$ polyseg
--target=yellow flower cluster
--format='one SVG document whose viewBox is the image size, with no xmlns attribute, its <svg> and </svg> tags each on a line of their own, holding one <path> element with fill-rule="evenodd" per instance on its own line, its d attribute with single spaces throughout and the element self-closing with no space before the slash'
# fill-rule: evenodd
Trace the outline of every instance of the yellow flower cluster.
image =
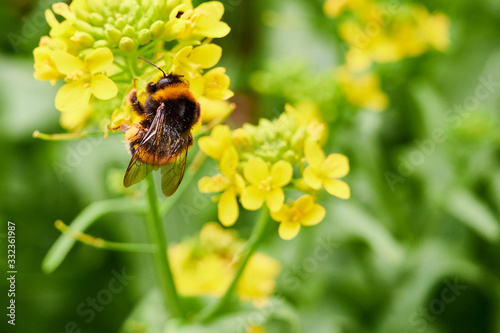
<svg viewBox="0 0 500 333">
<path fill-rule="evenodd" d="M 203 226 L 198 237 L 184 241 L 169 248 L 168 253 L 172 268 L 174 279 L 180 294 L 187 296 L 210 296 L 219 297 L 223 295 L 236 273 L 237 267 L 234 260 L 245 243 L 238 238 L 234 231 L 223 229 L 218 223 L 208 223 Z M 269 297 L 274 291 L 276 278 L 280 272 L 281 267 L 278 261 L 261 253 L 255 253 L 250 258 L 238 283 L 236 291 L 241 300 L 260 301 Z"/>
<path fill-rule="evenodd" d="M 425 7 L 415 4 L 391 3 L 377 2 L 373 0 L 327 0 L 324 4 L 324 11 L 327 16 L 334 18 L 339 18 L 339 33 L 342 39 L 349 45 L 345 57 L 345 65 L 339 69 L 338 78 L 339 83 L 347 98 L 352 104 L 374 110 L 385 110 L 388 105 L 388 99 L 381 89 L 379 80 L 372 70 L 373 64 L 391 63 L 399 61 L 405 58 L 418 56 L 432 49 L 446 51 L 449 46 L 449 20 L 447 16 L 441 13 L 429 13 Z"/>
<path fill-rule="evenodd" d="M 317 189 L 325 188 L 328 193 L 344 199 L 350 198 L 349 185 L 338 179 L 345 176 L 349 171 L 348 160 L 344 155 L 338 154 L 325 155 L 320 144 L 325 138 L 325 126 L 319 120 L 299 117 L 296 110 L 288 105 L 284 114 L 272 121 L 261 119 L 258 126 L 246 124 L 241 128 L 231 131 L 227 125 L 217 125 L 209 136 L 200 138 L 198 142 L 201 150 L 218 162 L 220 173 L 212 177 L 203 177 L 198 183 L 201 193 L 221 193 L 218 197 L 218 214 L 220 222 L 225 226 L 232 226 L 239 217 L 238 197 L 243 208 L 250 210 L 260 209 L 264 204 L 270 209 L 271 217 L 280 223 L 279 234 L 284 239 L 290 239 L 296 236 L 302 224 L 306 226 L 317 224 L 324 218 L 325 212 L 324 208 L 314 202 Z M 285 203 L 285 190 L 296 190 L 307 193 L 295 201 Z"/>
<path fill-rule="evenodd" d="M 34 51 L 34 75 L 36 79 L 50 81 L 54 86 L 58 80 L 65 83 L 58 91 L 55 103 L 56 108 L 62 112 L 61 125 L 69 130 L 79 130 L 88 125 L 96 124 L 102 129 L 111 124 L 111 128 L 117 128 L 123 122 L 133 122 L 133 112 L 127 105 L 125 97 L 136 84 L 140 101 L 145 99 L 144 86 L 157 76 L 157 70 L 137 58 L 142 57 L 156 63 L 166 71 L 184 75 L 201 105 L 203 122 L 226 117 L 233 110 L 233 105 L 226 100 L 234 94 L 229 90 L 230 80 L 222 66 L 204 71 L 217 65 L 223 49 L 211 42 L 212 38 L 224 37 L 230 30 L 229 25 L 220 21 L 225 9 L 219 1 L 205 2 L 194 8 L 190 0 L 74 0 L 69 6 L 64 3 L 55 3 L 51 10 L 45 10 L 46 19 L 51 28 L 49 36 L 42 37 L 39 46 Z M 55 13 L 63 18 L 62 23 L 57 19 Z"/>
</svg>

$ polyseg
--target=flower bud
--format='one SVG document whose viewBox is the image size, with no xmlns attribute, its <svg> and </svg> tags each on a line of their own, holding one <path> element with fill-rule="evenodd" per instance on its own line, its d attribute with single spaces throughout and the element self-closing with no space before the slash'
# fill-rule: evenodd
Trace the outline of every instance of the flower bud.
<svg viewBox="0 0 500 333">
<path fill-rule="evenodd" d="M 90 47 L 94 44 L 95 40 L 93 36 L 92 36 L 88 33 L 80 31 L 76 31 L 73 37 L 69 38 L 81 47 L 86 48 Z"/>
<path fill-rule="evenodd" d="M 127 3 L 121 3 L 119 7 L 119 12 L 123 14 L 127 14 L 128 13 L 130 8 L 129 9 L 129 4 Z"/>
<path fill-rule="evenodd" d="M 94 12 L 89 15 L 89 20 L 92 25 L 97 26 L 102 26 L 105 22 L 105 21 L 102 15 Z"/>
<path fill-rule="evenodd" d="M 72 11 L 75 13 L 76 18 L 81 20 L 84 21 L 89 21 L 89 16 L 90 16 L 88 12 L 82 9 L 76 9 Z"/>
<path fill-rule="evenodd" d="M 93 46 L 94 46 L 94 48 L 104 47 L 108 47 L 109 45 L 108 41 L 104 40 L 99 40 L 95 42 Z"/>
<path fill-rule="evenodd" d="M 144 45 L 151 41 L 151 34 L 149 30 L 147 29 L 143 29 L 139 32 L 138 37 L 138 39 L 139 45 Z"/>
<path fill-rule="evenodd" d="M 155 39 L 160 38 L 164 31 L 164 22 L 160 20 L 158 20 L 152 24 L 150 29 L 152 38 Z"/>
<path fill-rule="evenodd" d="M 115 21 L 115 24 L 116 28 L 120 29 L 120 30 L 124 29 L 127 24 L 126 20 L 121 17 L 119 18 Z"/>
<path fill-rule="evenodd" d="M 143 17 L 139 19 L 136 25 L 136 27 L 140 30 L 145 29 L 149 29 L 150 27 L 150 22 L 148 18 L 144 17 Z"/>
<path fill-rule="evenodd" d="M 122 38 L 122 34 L 119 30 L 112 26 L 110 26 L 105 29 L 105 35 L 110 44 L 115 45 L 119 43 L 121 38 Z"/>
<path fill-rule="evenodd" d="M 136 44 L 134 40 L 128 37 L 122 37 L 119 44 L 119 47 L 122 51 L 127 52 L 133 52 L 136 48 L 137 45 Z"/>
<path fill-rule="evenodd" d="M 123 36 L 133 38 L 131 39 L 135 39 L 137 36 L 137 34 L 135 30 L 132 26 L 128 25 L 127 24 L 123 30 L 122 29 Z"/>
</svg>

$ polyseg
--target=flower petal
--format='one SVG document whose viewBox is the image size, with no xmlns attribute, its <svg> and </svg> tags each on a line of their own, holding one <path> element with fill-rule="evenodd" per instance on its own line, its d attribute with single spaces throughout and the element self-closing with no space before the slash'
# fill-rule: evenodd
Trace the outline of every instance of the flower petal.
<svg viewBox="0 0 500 333">
<path fill-rule="evenodd" d="M 118 88 L 114 82 L 103 74 L 95 74 L 97 75 L 92 75 L 90 87 L 93 95 L 99 99 L 103 100 L 107 100 L 112 98 L 116 96 L 118 92 Z"/>
<path fill-rule="evenodd" d="M 349 163 L 348 159 L 345 155 L 341 154 L 330 154 L 324 162 L 323 167 L 328 171 L 327 176 L 334 178 L 341 178 L 347 175 L 349 171 Z"/>
<path fill-rule="evenodd" d="M 221 47 L 215 44 L 207 44 L 196 47 L 192 50 L 189 59 L 192 62 L 201 66 L 201 68 L 209 68 L 215 66 L 221 58 L 222 51 Z"/>
<path fill-rule="evenodd" d="M 201 193 L 214 193 L 221 192 L 225 190 L 227 186 L 227 181 L 221 174 L 211 177 L 206 176 L 200 179 L 198 183 L 198 187 Z"/>
<path fill-rule="evenodd" d="M 301 226 L 299 223 L 281 222 L 278 231 L 281 238 L 285 240 L 289 240 L 292 239 L 299 233 Z"/>
<path fill-rule="evenodd" d="M 322 185 L 322 181 L 317 175 L 313 167 L 309 166 L 304 170 L 303 177 L 304 183 L 308 186 L 314 189 L 320 189 Z"/>
<path fill-rule="evenodd" d="M 78 80 L 66 84 L 61 87 L 58 92 L 55 99 L 55 105 L 58 110 L 63 111 L 77 112 L 82 111 L 88 109 L 91 93 L 90 88 L 85 87 L 86 83 L 82 80 Z"/>
<path fill-rule="evenodd" d="M 293 171 L 292 165 L 288 162 L 281 160 L 277 162 L 271 167 L 270 176 L 271 174 L 273 184 L 277 186 L 282 187 L 288 184 L 290 181 L 292 177 Z"/>
<path fill-rule="evenodd" d="M 68 130 L 73 131 L 77 131 L 84 126 L 87 119 L 92 113 L 92 109 L 88 108 L 83 110 L 74 112 L 75 111 L 62 112 L 60 118 L 60 122 L 62 127 Z"/>
<path fill-rule="evenodd" d="M 348 184 L 343 181 L 336 179 L 325 179 L 324 184 L 326 191 L 330 194 L 338 197 L 342 199 L 349 199 L 350 197 L 350 189 L 348 185 Z"/>
<path fill-rule="evenodd" d="M 317 224 L 322 221 L 325 216 L 326 212 L 325 208 L 322 206 L 318 204 L 314 204 L 312 208 L 304 215 L 302 220 L 300 221 L 302 225 L 307 226 L 312 226 Z"/>
<path fill-rule="evenodd" d="M 305 213 L 309 212 L 313 207 L 314 205 L 314 200 L 312 196 L 310 195 L 304 195 L 299 198 L 293 203 L 293 206 L 297 208 L 300 212 Z"/>
<path fill-rule="evenodd" d="M 68 76 L 72 75 L 83 70 L 83 62 L 78 58 L 64 51 L 60 50 L 54 50 L 51 56 L 52 60 L 53 60 L 58 71 Z"/>
<path fill-rule="evenodd" d="M 280 222 L 286 221 L 285 222 L 290 220 L 291 214 L 291 207 L 285 204 L 278 210 L 276 211 L 270 211 L 270 214 L 273 220 Z"/>
<path fill-rule="evenodd" d="M 239 159 L 238 154 L 235 147 L 231 145 L 231 146 L 227 147 L 226 151 L 223 153 L 220 164 L 220 169 L 223 175 L 224 174 L 227 178 L 231 178 L 236 172 L 236 170 L 239 164 Z"/>
<path fill-rule="evenodd" d="M 113 61 L 113 54 L 109 48 L 98 48 L 90 53 L 85 57 L 84 62 L 91 74 L 102 72 L 112 65 Z"/>
<path fill-rule="evenodd" d="M 309 164 L 310 165 L 315 167 L 319 166 L 323 163 L 325 159 L 325 155 L 323 150 L 320 145 L 316 142 L 311 140 L 307 140 L 305 144 L 305 151 L 304 151 L 306 159 Z"/>
<path fill-rule="evenodd" d="M 267 179 L 269 175 L 269 170 L 267 164 L 263 160 L 259 158 L 255 158 L 246 163 L 243 170 L 243 173 L 248 182 L 252 184 L 259 184 L 263 180 Z"/>
<path fill-rule="evenodd" d="M 212 130 L 211 135 L 203 137 L 198 140 L 198 144 L 201 150 L 206 154 L 214 159 L 218 161 L 221 159 L 224 152 L 227 146 L 231 144 L 231 133 L 229 127 L 226 125 L 216 125 Z"/>
<path fill-rule="evenodd" d="M 236 195 L 233 189 L 229 189 L 222 194 L 219 200 L 218 207 L 218 216 L 220 221 L 224 226 L 228 227 L 233 225 L 236 221 L 238 217 L 239 213 L 238 202 L 237 204 Z"/>
<path fill-rule="evenodd" d="M 211 1 L 203 3 L 196 7 L 195 11 L 200 12 L 201 12 L 206 15 L 209 19 L 215 21 L 219 21 L 222 17 L 224 13 L 224 7 L 222 3 L 218 1 Z"/>
<path fill-rule="evenodd" d="M 265 196 L 265 192 L 264 192 L 254 185 L 250 185 L 243 189 L 241 196 L 240 201 L 243 207 L 248 210 L 256 210 L 263 206 L 262 205 L 264 201 Z"/>
<path fill-rule="evenodd" d="M 221 38 L 225 36 L 229 33 L 231 29 L 227 23 L 223 22 L 215 22 L 215 23 L 202 29 L 200 29 L 201 34 L 206 37 L 213 38 Z"/>
<path fill-rule="evenodd" d="M 285 197 L 284 194 L 283 190 L 280 188 L 275 188 L 270 193 L 269 191 L 265 200 L 267 205 L 268 206 L 270 211 L 278 211 L 283 205 Z"/>
</svg>

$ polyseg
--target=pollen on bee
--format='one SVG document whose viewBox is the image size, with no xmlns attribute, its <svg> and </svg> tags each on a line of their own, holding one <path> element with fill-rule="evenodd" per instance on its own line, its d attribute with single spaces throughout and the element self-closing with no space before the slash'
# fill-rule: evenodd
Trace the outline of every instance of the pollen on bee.
<svg viewBox="0 0 500 333">
<path fill-rule="evenodd" d="M 134 126 L 133 126 L 126 130 L 125 135 L 125 139 L 129 141 L 135 136 L 136 136 L 139 130 L 138 127 Z"/>
</svg>

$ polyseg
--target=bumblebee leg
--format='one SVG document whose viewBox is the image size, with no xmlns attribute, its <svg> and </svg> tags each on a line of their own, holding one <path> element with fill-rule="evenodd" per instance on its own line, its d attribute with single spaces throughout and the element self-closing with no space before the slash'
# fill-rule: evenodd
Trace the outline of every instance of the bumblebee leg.
<svg viewBox="0 0 500 333">
<path fill-rule="evenodd" d="M 137 91 L 135 88 L 131 90 L 127 97 L 127 99 L 129 103 L 132 107 L 135 112 L 139 115 L 144 115 L 145 111 L 143 106 L 139 101 L 137 97 Z"/>
</svg>

